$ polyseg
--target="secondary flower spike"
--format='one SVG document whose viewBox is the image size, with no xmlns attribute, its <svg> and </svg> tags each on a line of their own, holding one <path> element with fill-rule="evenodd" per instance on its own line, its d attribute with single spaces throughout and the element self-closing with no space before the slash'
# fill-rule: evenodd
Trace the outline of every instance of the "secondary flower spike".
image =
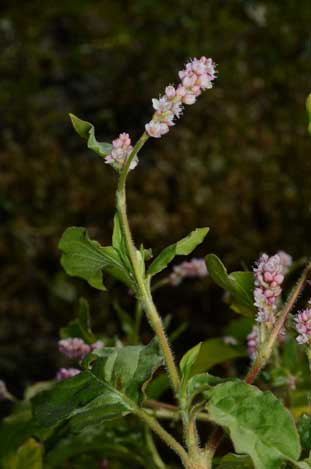
<svg viewBox="0 0 311 469">
<path fill-rule="evenodd" d="M 310 307 L 300 312 L 295 318 L 296 325 L 296 329 L 298 333 L 298 335 L 296 339 L 299 344 L 311 344 L 311 304 Z"/>
<path fill-rule="evenodd" d="M 116 170 L 121 170 L 128 157 L 133 149 L 130 137 L 128 133 L 121 133 L 117 139 L 113 140 L 111 153 L 105 157 L 105 162 L 113 166 Z M 138 160 L 136 156 L 131 162 L 130 166 L 130 170 L 134 169 L 137 166 Z"/>
<path fill-rule="evenodd" d="M 59 381 L 61 381 L 65 379 L 71 378 L 79 374 L 80 374 L 81 370 L 74 368 L 62 368 L 57 372 L 56 379 Z"/>
<path fill-rule="evenodd" d="M 79 360 L 84 358 L 91 350 L 91 347 L 82 340 L 83 339 L 77 338 L 69 338 L 61 340 L 58 342 L 59 351 L 69 359 L 75 359 Z"/>
<path fill-rule="evenodd" d="M 285 253 L 281 252 L 270 257 L 266 254 L 262 254 L 254 269 L 255 283 L 254 298 L 255 302 L 254 303 L 258 310 L 257 322 L 264 322 L 272 325 L 275 321 L 275 317 L 274 313 L 282 291 L 281 287 L 290 262 L 290 256 L 285 257 Z"/>
<path fill-rule="evenodd" d="M 207 275 L 208 273 L 204 259 L 194 258 L 189 261 L 185 261 L 180 264 L 173 267 L 173 271 L 169 277 L 169 281 L 171 285 L 176 286 L 180 284 L 184 278 L 188 278 L 203 277 Z"/>
<path fill-rule="evenodd" d="M 183 109 L 183 105 L 190 105 L 195 103 L 198 96 L 205 90 L 213 87 L 213 81 L 216 76 L 216 66 L 212 59 L 203 56 L 199 59 L 195 58 L 188 62 L 183 70 L 179 72 L 180 83 L 175 87 L 171 85 L 167 86 L 165 90 L 165 94 L 158 99 L 153 99 L 152 101 L 155 112 L 150 122 L 146 124 L 145 128 L 148 135 L 155 138 L 159 138 L 168 132 L 170 127 L 175 124 L 174 119 L 180 117 Z"/>
</svg>

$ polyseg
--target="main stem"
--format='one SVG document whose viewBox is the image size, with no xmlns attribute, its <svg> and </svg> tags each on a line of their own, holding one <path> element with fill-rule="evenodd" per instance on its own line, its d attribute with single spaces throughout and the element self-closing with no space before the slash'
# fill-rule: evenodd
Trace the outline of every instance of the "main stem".
<svg viewBox="0 0 311 469">
<path fill-rule="evenodd" d="M 148 134 L 144 133 L 135 145 L 124 166 L 120 176 L 116 197 L 117 207 L 119 218 L 126 244 L 129 257 L 132 267 L 139 295 L 148 319 L 159 341 L 166 364 L 168 372 L 175 394 L 177 395 L 180 384 L 180 380 L 178 372 L 168 340 L 166 336 L 163 324 L 161 319 L 153 302 L 149 286 L 141 272 L 137 257 L 136 249 L 133 241 L 127 216 L 126 203 L 126 180 L 131 162 L 148 138 Z"/>
</svg>

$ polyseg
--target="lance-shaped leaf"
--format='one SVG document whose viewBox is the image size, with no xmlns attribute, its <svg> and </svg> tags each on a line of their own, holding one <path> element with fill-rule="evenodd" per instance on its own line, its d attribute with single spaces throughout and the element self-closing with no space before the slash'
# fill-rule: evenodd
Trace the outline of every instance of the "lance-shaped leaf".
<svg viewBox="0 0 311 469">
<path fill-rule="evenodd" d="M 120 348 L 106 348 L 96 352 L 99 357 L 95 360 L 91 369 L 83 372 L 76 376 L 58 383 L 54 388 L 35 397 L 33 401 L 34 416 L 43 427 L 53 426 L 64 420 L 70 419 L 70 425 L 73 430 L 79 430 L 86 425 L 99 423 L 105 420 L 120 417 L 132 412 L 140 405 L 143 399 L 143 388 L 151 378 L 153 373 L 163 362 L 159 349 L 157 341 L 153 340 L 146 346 L 131 346 Z"/>
<path fill-rule="evenodd" d="M 186 352 L 186 354 L 181 358 L 180 367 L 183 377 L 183 382 L 187 382 L 190 378 L 190 377 L 207 371 L 214 366 L 232 359 L 246 355 L 245 349 L 242 347 L 225 343 L 223 338 L 213 338 L 203 342 L 201 342 Z"/>
<path fill-rule="evenodd" d="M 88 148 L 96 152 L 99 156 L 104 157 L 111 152 L 112 146 L 110 143 L 102 142 L 97 141 L 95 135 L 95 130 L 94 126 L 90 123 L 79 118 L 73 114 L 69 114 L 71 120 L 74 128 L 79 135 L 84 139 L 87 140 L 87 144 Z"/>
<path fill-rule="evenodd" d="M 60 335 L 62 339 L 68 338 L 75 337 L 83 339 L 86 343 L 90 344 L 96 341 L 96 338 L 91 329 L 90 318 L 89 304 L 84 298 L 80 298 L 79 302 L 79 306 L 77 318 L 71 321 L 64 327 L 60 331 Z"/>
<path fill-rule="evenodd" d="M 252 317 L 255 311 L 253 295 L 254 285 L 254 280 L 252 272 L 246 272 L 240 271 L 229 274 L 228 273 L 226 268 L 219 258 L 215 254 L 211 254 L 205 257 L 208 271 L 215 283 L 228 292 L 229 292 L 232 298 L 232 309 L 241 314 Z"/>
<path fill-rule="evenodd" d="M 113 246 L 103 247 L 96 241 L 90 239 L 85 228 L 77 227 L 71 227 L 65 231 L 59 243 L 59 247 L 62 252 L 61 263 L 67 274 L 83 278 L 92 286 L 101 290 L 105 290 L 102 278 L 102 272 L 108 273 L 119 280 L 123 282 L 131 288 L 134 288 L 132 279 L 118 251 Z"/>
<path fill-rule="evenodd" d="M 235 448 L 236 452 L 249 455 L 254 463 L 255 469 L 278 469 L 284 460 L 298 461 L 301 449 L 298 434 L 291 416 L 276 397 L 270 392 L 262 392 L 256 387 L 235 381 L 217 385 L 208 392 L 210 399 L 206 407 L 210 419 L 214 422 L 228 431 Z"/>
<path fill-rule="evenodd" d="M 175 256 L 180 255 L 187 255 L 191 253 L 198 245 L 202 243 L 206 236 L 210 228 L 204 227 L 206 228 L 198 228 L 190 233 L 188 236 L 173 244 L 164 249 L 154 260 L 151 264 L 148 269 L 147 274 L 151 276 L 156 274 L 160 272 L 165 269 Z"/>
</svg>

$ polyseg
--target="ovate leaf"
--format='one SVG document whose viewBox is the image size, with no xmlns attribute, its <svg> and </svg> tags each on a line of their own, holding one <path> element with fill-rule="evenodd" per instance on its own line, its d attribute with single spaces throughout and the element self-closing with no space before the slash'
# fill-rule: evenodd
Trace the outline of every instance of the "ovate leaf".
<svg viewBox="0 0 311 469">
<path fill-rule="evenodd" d="M 61 259 L 61 263 L 67 274 L 83 278 L 92 286 L 101 290 L 105 290 L 102 278 L 102 272 L 108 273 L 119 280 L 123 282 L 131 288 L 134 288 L 132 279 L 118 252 L 113 246 L 103 247 L 96 241 L 90 239 L 85 228 L 77 227 L 71 227 L 65 231 L 59 243 L 59 248 L 63 253 Z"/>
<path fill-rule="evenodd" d="M 119 348 L 106 348 L 96 351 L 98 358 L 94 361 L 90 370 L 85 371 L 74 377 L 58 383 L 53 389 L 35 397 L 33 401 L 34 415 L 38 422 L 44 427 L 52 426 L 66 419 L 70 419 L 71 428 L 77 430 L 86 425 L 93 424 L 119 417 L 135 411 L 136 406 L 140 405 L 143 399 L 143 388 L 150 379 L 153 373 L 163 362 L 159 349 L 157 341 L 153 340 L 146 346 L 131 346 Z"/>
<path fill-rule="evenodd" d="M 244 455 L 240 455 L 229 453 L 222 458 L 219 465 L 218 464 L 217 469 L 252 469 L 254 468 L 253 464 L 251 460 L 248 456 Z"/>
<path fill-rule="evenodd" d="M 149 267 L 147 273 L 149 276 L 154 275 L 160 272 L 165 269 L 175 256 L 180 255 L 187 255 L 191 253 L 198 245 L 202 243 L 206 236 L 210 228 L 198 228 L 190 233 L 188 236 L 164 249 L 154 260 Z"/>
<path fill-rule="evenodd" d="M 79 135 L 84 139 L 87 140 L 87 144 L 88 148 L 96 152 L 99 156 L 104 157 L 111 152 L 112 146 L 110 143 L 102 142 L 97 141 L 95 137 L 95 130 L 94 126 L 90 123 L 79 118 L 73 114 L 69 114 L 71 120 L 74 128 Z"/>
<path fill-rule="evenodd" d="M 291 416 L 276 397 L 271 392 L 263 392 L 253 386 L 234 381 L 217 385 L 209 391 L 210 399 L 206 407 L 210 419 L 214 422 L 228 431 L 235 448 L 236 452 L 250 455 L 256 469 L 278 469 L 284 460 L 298 461 L 301 449 L 298 434 Z"/>
<path fill-rule="evenodd" d="M 229 292 L 232 298 L 232 309 L 237 312 L 246 316 L 253 316 L 255 311 L 253 295 L 254 285 L 254 280 L 252 272 L 233 272 L 228 274 L 227 270 L 219 258 L 215 254 L 211 254 L 206 257 L 206 262 L 209 273 L 215 283 L 228 292 Z"/>
</svg>

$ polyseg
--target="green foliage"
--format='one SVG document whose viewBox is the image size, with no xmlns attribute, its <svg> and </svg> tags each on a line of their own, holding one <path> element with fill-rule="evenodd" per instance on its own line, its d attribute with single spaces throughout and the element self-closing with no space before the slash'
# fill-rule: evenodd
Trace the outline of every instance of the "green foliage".
<svg viewBox="0 0 311 469">
<path fill-rule="evenodd" d="M 215 338 L 202 342 L 201 342 L 191 349 L 187 351 L 185 355 L 181 358 L 180 367 L 184 382 L 188 381 L 191 376 L 207 371 L 216 365 L 246 355 L 245 349 L 241 347 L 232 345 L 226 344 L 222 338 Z"/>
<path fill-rule="evenodd" d="M 251 460 L 248 456 L 242 455 L 238 455 L 229 453 L 222 458 L 219 465 L 218 464 L 217 469 L 253 469 L 253 465 Z"/>
<path fill-rule="evenodd" d="M 306 414 L 303 414 L 300 419 L 298 423 L 298 430 L 301 442 L 301 444 L 304 449 L 311 450 L 311 416 Z"/>
<path fill-rule="evenodd" d="M 31 438 L 18 448 L 18 449 L 15 455 L 10 457 L 4 464 L 3 469 L 43 469 L 42 460 L 42 446 L 38 442 Z"/>
<path fill-rule="evenodd" d="M 96 241 L 91 241 L 85 228 L 71 227 L 65 231 L 59 243 L 59 248 L 63 253 L 61 259 L 61 264 L 68 275 L 80 277 L 86 280 L 92 286 L 100 290 L 106 289 L 103 283 L 102 276 L 103 272 L 108 273 L 119 280 L 123 282 L 128 286 L 134 289 L 133 281 L 122 258 L 118 250 L 111 246 L 103 247 Z"/>
<path fill-rule="evenodd" d="M 110 143 L 102 142 L 97 141 L 95 137 L 95 130 L 94 126 L 90 123 L 86 121 L 82 120 L 73 114 L 69 114 L 71 120 L 74 128 L 79 135 L 84 139 L 87 140 L 87 144 L 88 148 L 92 150 L 100 156 L 104 157 L 111 152 L 112 146 Z"/>
<path fill-rule="evenodd" d="M 61 328 L 60 333 L 61 338 L 66 338 L 75 337 L 83 339 L 86 343 L 90 344 L 95 342 L 96 338 L 91 329 L 90 314 L 88 301 L 83 298 L 80 298 L 79 303 L 78 313 L 78 317 L 72 321 L 65 327 Z"/>
<path fill-rule="evenodd" d="M 211 254 L 206 257 L 206 262 L 209 273 L 215 283 L 228 292 L 229 292 L 232 298 L 231 305 L 232 309 L 236 312 L 246 316 L 253 316 L 255 310 L 254 305 L 253 293 L 254 287 L 254 280 L 252 272 L 233 272 L 230 274 L 227 273 L 227 269 L 216 255 Z"/>
<path fill-rule="evenodd" d="M 78 375 L 57 384 L 54 388 L 35 397 L 33 401 L 35 419 L 44 427 L 50 427 L 70 418 L 70 428 L 78 430 L 87 424 L 99 423 L 105 420 L 119 417 L 135 411 L 136 407 L 140 404 L 143 398 L 143 388 L 149 380 L 154 372 L 163 362 L 162 358 L 159 352 L 157 341 L 153 340 L 146 346 L 132 346 L 117 348 L 105 348 L 94 352 L 93 357 L 94 361 L 90 370 L 84 371 Z M 96 355 L 101 357 L 96 359 Z"/>
<path fill-rule="evenodd" d="M 146 274 L 152 276 L 160 272 L 165 269 L 175 256 L 180 255 L 187 255 L 191 253 L 197 246 L 203 242 L 210 228 L 198 228 L 191 232 L 188 236 L 173 244 L 165 248 L 153 261 L 149 267 Z"/>
<path fill-rule="evenodd" d="M 298 461 L 300 450 L 299 438 L 292 418 L 289 413 L 271 392 L 261 392 L 258 388 L 239 382 L 229 382 L 215 386 L 209 391 L 210 399 L 207 405 L 207 410 L 212 421 L 228 430 L 236 451 L 240 453 L 248 454 L 252 459 L 256 469 L 274 469 L 279 468 L 284 460 Z"/>
</svg>

